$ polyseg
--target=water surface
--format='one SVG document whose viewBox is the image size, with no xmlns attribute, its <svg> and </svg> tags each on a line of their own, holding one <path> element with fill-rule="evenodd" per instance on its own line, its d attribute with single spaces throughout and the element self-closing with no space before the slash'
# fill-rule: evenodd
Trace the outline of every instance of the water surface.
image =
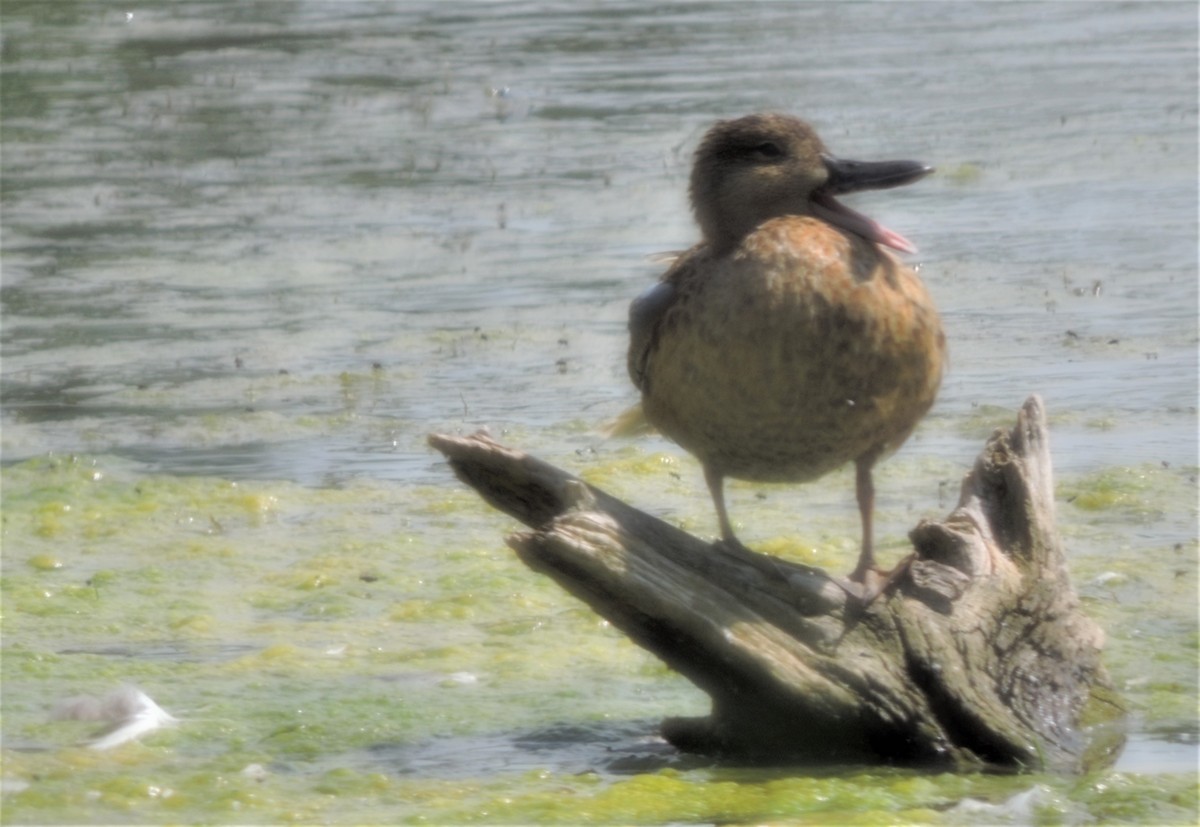
<svg viewBox="0 0 1200 827">
<path fill-rule="evenodd" d="M 489 429 L 514 445 L 586 472 L 618 494 L 704 535 L 715 530 L 696 464 L 666 440 L 605 440 L 600 427 L 634 400 L 623 359 L 627 303 L 658 273 L 651 256 L 695 241 L 685 197 L 690 151 L 712 120 L 767 108 L 801 114 L 845 157 L 922 159 L 940 172 L 913 187 L 855 197 L 854 205 L 905 234 L 945 320 L 952 362 L 937 406 L 904 450 L 880 469 L 880 537 L 894 553 L 918 517 L 943 514 L 982 441 L 1032 392 L 1044 396 L 1052 421 L 1064 532 L 1083 599 L 1110 633 L 1110 669 L 1134 708 L 1132 776 L 1146 821 L 1171 820 L 1177 766 L 1156 758 L 1196 744 L 1197 22 L 1191 3 L 611 3 L 180 2 L 143 8 L 61 0 L 3 5 L 1 444 L 4 466 L 4 728 L 15 779 L 54 778 L 5 797 L 26 822 L 78 817 L 96 790 L 108 817 L 281 820 L 288 809 L 326 819 L 318 797 L 346 793 L 345 819 L 380 819 L 380 811 L 469 821 L 451 794 L 397 786 L 404 777 L 477 779 L 471 803 L 506 787 L 530 803 L 593 760 L 585 744 L 608 743 L 683 776 L 642 812 L 598 810 L 616 820 L 671 821 L 802 814 L 809 791 L 744 780 L 743 797 L 691 815 L 670 802 L 728 779 L 663 758 L 634 734 L 664 715 L 703 713 L 704 698 L 509 557 L 498 537 L 509 525 L 461 490 L 423 440 L 429 431 Z M 849 567 L 856 521 L 847 475 L 805 489 L 734 486 L 733 505 L 752 544 L 778 541 L 833 567 Z M 206 721 L 153 737 L 125 770 L 62 750 L 81 734 L 44 723 L 49 700 L 124 682 L 135 680 L 167 708 Z M 850 772 L 840 777 L 846 812 L 907 809 L 928 822 L 974 790 L 955 780 L 912 794 L 912 780 L 868 781 Z M 1114 814 L 1107 793 L 1061 781 L 1058 813 Z M 170 775 L 180 816 L 131 780 Z M 529 748 L 543 732 L 572 734 L 563 750 Z M 513 811 L 508 820 L 554 819 L 546 802 Z M 196 794 L 219 777 L 236 789 L 227 802 Z M 237 780 L 251 762 L 270 767 L 273 782 Z M 303 717 L 320 698 L 330 706 L 319 725 Z M 532 754 L 551 780 L 527 778 Z M 470 753 L 494 755 L 491 776 Z M 1023 786 L 987 791 L 1002 802 Z"/>
</svg>

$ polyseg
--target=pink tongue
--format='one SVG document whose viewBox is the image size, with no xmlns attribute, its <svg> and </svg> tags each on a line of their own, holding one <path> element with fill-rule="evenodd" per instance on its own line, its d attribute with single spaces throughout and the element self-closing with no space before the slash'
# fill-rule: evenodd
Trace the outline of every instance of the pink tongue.
<svg viewBox="0 0 1200 827">
<path fill-rule="evenodd" d="M 871 219 L 846 207 L 829 195 L 818 195 L 813 198 L 812 203 L 816 215 L 827 222 L 861 236 L 878 244 L 906 253 L 917 253 L 917 248 L 903 236 L 885 227 Z"/>
</svg>

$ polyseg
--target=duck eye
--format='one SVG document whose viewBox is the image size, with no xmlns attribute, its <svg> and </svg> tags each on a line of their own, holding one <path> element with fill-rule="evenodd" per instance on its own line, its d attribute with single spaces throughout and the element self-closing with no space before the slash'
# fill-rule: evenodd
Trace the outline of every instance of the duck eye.
<svg viewBox="0 0 1200 827">
<path fill-rule="evenodd" d="M 780 157 L 783 153 L 779 146 L 772 142 L 768 141 L 760 144 L 755 147 L 755 151 L 764 157 L 769 158 Z"/>
</svg>

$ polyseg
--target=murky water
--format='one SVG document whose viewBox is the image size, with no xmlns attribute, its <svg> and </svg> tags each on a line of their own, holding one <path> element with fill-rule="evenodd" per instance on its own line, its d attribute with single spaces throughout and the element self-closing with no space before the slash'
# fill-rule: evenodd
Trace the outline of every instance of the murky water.
<svg viewBox="0 0 1200 827">
<path fill-rule="evenodd" d="M 1195 457 L 1195 74 L 1185 4 L 999 7 L 764 5 L 736 14 L 723 5 L 609 6 L 603 10 L 486 5 L 460 15 L 433 3 L 172 4 L 170 12 L 65 2 L 11 7 L 5 19 L 3 445 L 6 462 L 48 450 L 114 453 L 169 472 L 210 471 L 236 478 L 429 477 L 420 435 L 429 428 L 600 421 L 633 398 L 622 362 L 625 306 L 657 269 L 643 259 L 695 239 L 683 196 L 690 150 L 713 118 L 769 107 L 810 117 L 836 151 L 852 157 L 916 156 L 944 170 L 919 186 L 857 199 L 918 242 L 922 270 L 945 313 L 954 359 L 936 417 L 960 417 L 973 404 L 1017 405 L 1029 391 L 1045 394 L 1051 412 L 1113 418 L 1113 428 L 1087 450 L 1060 450 L 1063 468 L 1164 459 L 1184 463 Z M 372 378 L 350 394 L 335 379 L 343 372 Z M 970 456 L 975 442 L 933 448 Z"/>
<path fill-rule="evenodd" d="M 126 479 L 201 475 L 229 482 L 281 481 L 320 491 L 391 484 L 398 527 L 421 523 L 402 512 L 412 487 L 456 485 L 424 443 L 426 432 L 489 427 L 523 448 L 569 465 L 580 451 L 618 453 L 597 429 L 635 399 L 624 370 L 625 309 L 658 269 L 648 258 L 696 239 L 684 196 L 691 149 L 712 120 L 760 109 L 788 110 L 812 121 L 834 151 L 851 158 L 920 158 L 940 171 L 914 187 L 857 197 L 853 203 L 916 242 L 921 272 L 944 313 L 952 363 L 937 407 L 893 465 L 895 484 L 916 466 L 943 479 L 971 462 L 986 435 L 1034 391 L 1047 399 L 1059 476 L 1086 481 L 1113 469 L 1197 466 L 1197 21 L 1193 3 L 880 4 L 295 2 L 290 3 L 180 2 L 147 6 L 11 0 L 3 5 L 1 444 L 5 466 L 48 454 L 85 454 Z M 1181 545 L 1195 556 L 1194 478 L 1164 518 L 1066 527 L 1100 557 Z M 22 565 L 32 546 L 10 527 L 4 543 L 5 566 Z M 706 520 L 704 487 L 689 468 L 677 486 Z M 913 509 L 883 505 L 883 529 L 902 537 Z M 659 480 L 620 494 L 655 507 Z M 667 442 L 646 437 L 638 450 L 676 452 Z M 834 510 L 851 518 L 848 493 L 837 490 Z M 287 518 L 302 526 L 329 505 Z"/>
</svg>

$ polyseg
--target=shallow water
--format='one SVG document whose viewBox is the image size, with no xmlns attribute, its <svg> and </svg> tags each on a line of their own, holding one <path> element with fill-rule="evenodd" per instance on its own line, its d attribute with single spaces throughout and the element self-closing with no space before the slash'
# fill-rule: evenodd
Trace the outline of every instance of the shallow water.
<svg viewBox="0 0 1200 827">
<path fill-rule="evenodd" d="M 498 536 L 510 526 L 464 492 L 424 442 L 427 432 L 484 427 L 701 534 L 715 529 L 696 465 L 663 439 L 604 440 L 599 427 L 635 399 L 623 365 L 626 306 L 659 269 L 649 257 L 695 240 L 684 196 L 691 149 L 712 119 L 768 108 L 800 113 L 845 157 L 916 157 L 940 169 L 917 186 L 856 197 L 855 204 L 918 243 L 921 271 L 944 314 L 952 363 L 937 406 L 904 450 L 880 469 L 880 538 L 894 552 L 918 517 L 944 513 L 982 441 L 1036 391 L 1050 411 L 1063 526 L 1079 591 L 1110 634 L 1109 667 L 1133 706 L 1131 750 L 1114 771 L 1151 822 L 1196 740 L 1197 21 L 1193 4 L 530 4 L 180 2 L 146 9 L 60 0 L 3 5 L 1 430 L 2 434 L 6 779 L 53 778 L 5 796 L 5 809 L 30 822 L 76 817 L 96 800 L 55 797 L 81 774 L 113 817 L 281 820 L 288 806 L 316 818 L 321 787 L 359 789 L 344 818 L 372 820 L 394 796 L 432 796 L 402 813 L 468 820 L 426 786 L 397 792 L 397 778 L 476 779 L 472 803 L 504 784 L 529 802 L 594 759 L 595 744 L 614 744 L 683 779 L 678 795 L 694 797 L 703 772 L 636 740 L 639 728 L 665 715 L 703 713 L 704 698 L 509 557 Z M 733 508 L 750 541 L 802 549 L 821 565 L 848 566 L 856 524 L 846 475 L 804 489 L 733 486 Z M 83 733 L 44 722 L 50 700 L 135 680 L 169 711 L 209 721 L 154 735 L 114 764 L 63 748 Z M 804 807 L 754 810 L 764 778 L 696 818 L 798 816 Z M 1113 814 L 1108 798 L 1061 782 L 1059 814 Z M 884 786 L 844 774 L 845 812 L 890 812 L 870 795 Z M 177 815 L 128 778 L 169 774 Z M 666 787 L 640 820 L 687 821 Z M 578 734 L 561 750 L 522 747 L 543 732 Z M 196 794 L 217 776 L 238 789 L 222 804 Z M 318 726 L 295 711 L 318 696 L 335 707 Z M 274 769 L 271 782 L 227 782 L 255 761 Z M 969 785 L 942 781 L 925 799 L 972 795 Z M 533 804 L 506 820 L 554 819 Z M 526 778 L 531 753 L 551 780 Z"/>
</svg>

